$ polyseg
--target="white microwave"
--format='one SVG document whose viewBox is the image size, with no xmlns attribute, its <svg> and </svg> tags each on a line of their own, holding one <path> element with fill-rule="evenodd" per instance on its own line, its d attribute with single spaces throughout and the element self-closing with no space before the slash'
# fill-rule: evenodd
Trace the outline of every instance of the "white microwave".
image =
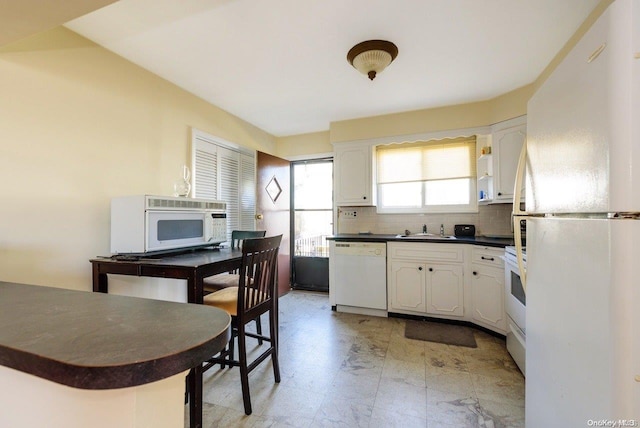
<svg viewBox="0 0 640 428">
<path fill-rule="evenodd" d="M 226 202 L 204 199 L 143 195 L 134 195 L 113 198 L 111 202 L 111 254 L 142 254 L 216 245 L 227 241 Z"/>
</svg>

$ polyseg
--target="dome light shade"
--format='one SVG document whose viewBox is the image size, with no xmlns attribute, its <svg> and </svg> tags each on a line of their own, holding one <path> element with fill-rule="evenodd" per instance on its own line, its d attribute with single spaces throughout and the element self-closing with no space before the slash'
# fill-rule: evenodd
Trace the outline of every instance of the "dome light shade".
<svg viewBox="0 0 640 428">
<path fill-rule="evenodd" d="M 347 57 L 348 62 L 355 68 L 362 73 L 369 76 L 370 81 L 374 79 L 378 73 L 385 69 L 398 55 L 398 49 L 395 44 L 388 41 L 380 40 L 369 40 L 358 44 L 349 50 Z"/>
</svg>

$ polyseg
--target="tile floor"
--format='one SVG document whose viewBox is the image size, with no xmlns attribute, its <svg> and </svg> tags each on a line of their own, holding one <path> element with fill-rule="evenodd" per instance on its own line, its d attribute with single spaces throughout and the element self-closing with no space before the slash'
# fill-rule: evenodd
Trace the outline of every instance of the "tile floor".
<svg viewBox="0 0 640 428">
<path fill-rule="evenodd" d="M 271 362 L 264 362 L 249 376 L 253 413 L 249 416 L 244 415 L 238 368 L 220 370 L 216 366 L 204 374 L 203 427 L 430 427 L 482 427 L 491 428 L 524 426 L 524 379 L 507 352 L 503 341 L 478 330 L 475 335 L 478 348 L 466 348 L 404 338 L 404 320 L 331 312 L 327 294 L 293 291 L 280 299 L 280 348 L 281 384 L 274 383 Z"/>
</svg>

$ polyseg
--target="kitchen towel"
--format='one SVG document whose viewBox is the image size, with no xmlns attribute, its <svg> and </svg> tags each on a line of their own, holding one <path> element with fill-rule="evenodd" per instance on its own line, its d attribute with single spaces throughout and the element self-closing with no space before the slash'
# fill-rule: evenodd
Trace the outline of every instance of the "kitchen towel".
<svg viewBox="0 0 640 428">
<path fill-rule="evenodd" d="M 473 329 L 469 327 L 436 322 L 422 321 L 406 320 L 405 335 L 406 338 L 440 343 L 475 348 L 477 347 L 473 333 Z"/>
</svg>

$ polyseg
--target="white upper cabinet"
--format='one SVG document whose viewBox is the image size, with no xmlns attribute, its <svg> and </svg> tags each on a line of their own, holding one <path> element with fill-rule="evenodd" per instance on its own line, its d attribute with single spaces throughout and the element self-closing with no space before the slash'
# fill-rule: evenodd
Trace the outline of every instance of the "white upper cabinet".
<svg viewBox="0 0 640 428">
<path fill-rule="evenodd" d="M 492 128 L 492 134 L 488 136 L 478 136 L 478 162 L 477 166 L 479 199 L 480 203 L 512 203 L 515 179 L 519 155 L 526 138 L 526 115 L 496 124 Z"/>
<path fill-rule="evenodd" d="M 334 181 L 335 185 L 335 197 L 337 206 L 374 206 L 375 204 L 372 167 L 373 163 L 373 148 L 369 145 L 345 145 L 335 147 L 334 169 L 335 173 Z"/>
</svg>

